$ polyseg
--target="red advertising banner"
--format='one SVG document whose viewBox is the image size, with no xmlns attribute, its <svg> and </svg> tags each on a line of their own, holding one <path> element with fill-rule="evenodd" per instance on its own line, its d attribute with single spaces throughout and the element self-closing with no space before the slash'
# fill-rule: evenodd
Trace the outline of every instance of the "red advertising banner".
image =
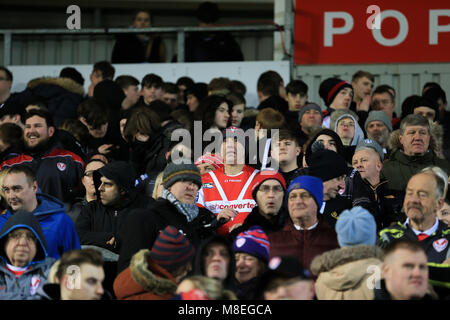
<svg viewBox="0 0 450 320">
<path fill-rule="evenodd" d="M 295 25 L 294 64 L 396 63 L 427 62 L 450 62 L 450 0 L 442 0 L 320 0 L 316 1 L 306 0 L 296 0 Z"/>
</svg>

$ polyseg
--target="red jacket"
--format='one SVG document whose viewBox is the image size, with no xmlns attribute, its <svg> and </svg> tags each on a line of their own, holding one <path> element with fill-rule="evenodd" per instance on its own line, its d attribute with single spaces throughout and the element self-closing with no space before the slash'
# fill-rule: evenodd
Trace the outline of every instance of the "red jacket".
<svg viewBox="0 0 450 320">
<path fill-rule="evenodd" d="M 177 286 L 175 279 L 169 272 L 152 261 L 148 254 L 149 250 L 144 248 L 134 255 L 131 261 L 130 266 L 121 272 L 116 278 L 113 285 L 114 291 L 118 300 L 169 300 L 174 296 Z"/>
<path fill-rule="evenodd" d="M 298 260 L 305 268 L 309 269 L 312 261 L 316 256 L 333 249 L 339 248 L 336 232 L 330 227 L 326 221 L 320 219 L 318 224 L 313 230 L 298 230 L 295 228 L 291 219 L 288 219 L 283 229 L 279 231 L 271 233 L 268 235 L 271 246 L 270 251 L 270 256 L 292 256 L 299 259 Z"/>
</svg>

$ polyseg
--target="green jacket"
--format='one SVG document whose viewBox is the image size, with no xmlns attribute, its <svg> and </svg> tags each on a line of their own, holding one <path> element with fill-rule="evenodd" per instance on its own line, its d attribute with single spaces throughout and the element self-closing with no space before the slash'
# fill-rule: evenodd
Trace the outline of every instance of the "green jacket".
<svg viewBox="0 0 450 320">
<path fill-rule="evenodd" d="M 437 166 L 443 169 L 448 174 L 450 174 L 450 163 L 443 159 L 438 158 L 433 152 L 429 151 L 422 156 L 406 156 L 400 148 L 390 156 L 390 158 L 383 163 L 383 167 L 380 174 L 381 180 L 388 179 L 388 189 L 403 192 L 405 191 L 408 182 L 411 177 L 422 169 L 428 166 Z"/>
</svg>

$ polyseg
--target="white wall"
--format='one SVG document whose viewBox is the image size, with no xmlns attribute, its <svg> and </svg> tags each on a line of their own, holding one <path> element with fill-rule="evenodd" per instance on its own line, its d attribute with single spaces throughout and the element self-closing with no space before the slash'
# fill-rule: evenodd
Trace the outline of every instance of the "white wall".
<svg viewBox="0 0 450 320">
<path fill-rule="evenodd" d="M 256 90 L 257 80 L 260 74 L 268 70 L 273 70 L 278 72 L 284 80 L 286 84 L 289 82 L 289 61 L 257 61 L 255 62 L 230 62 L 198 63 L 172 63 L 150 64 L 118 64 L 113 66 L 116 68 L 115 77 L 127 74 L 135 77 L 140 81 L 147 73 L 154 73 L 162 77 L 165 82 L 174 82 L 182 76 L 189 76 L 196 82 L 204 82 L 209 83 L 212 78 L 219 77 L 227 77 L 233 80 L 240 80 L 247 86 L 247 93 L 245 97 L 247 101 L 247 106 L 257 107 L 258 103 Z M 83 76 L 85 80 L 85 91 L 87 91 L 90 82 L 89 76 L 92 71 L 92 65 L 44 65 L 40 66 L 9 66 L 8 68 L 13 74 L 14 78 L 12 92 L 19 92 L 25 89 L 28 82 L 32 79 L 45 76 L 52 77 L 57 77 L 63 68 L 69 66 L 76 68 Z"/>
</svg>

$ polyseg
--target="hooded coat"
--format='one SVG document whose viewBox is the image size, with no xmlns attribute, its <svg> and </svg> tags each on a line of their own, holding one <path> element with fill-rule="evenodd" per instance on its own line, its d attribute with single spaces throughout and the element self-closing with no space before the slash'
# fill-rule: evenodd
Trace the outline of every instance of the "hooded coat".
<svg viewBox="0 0 450 320">
<path fill-rule="evenodd" d="M 29 99 L 35 96 L 46 98 L 48 111 L 52 114 L 55 127 L 58 127 L 66 119 L 77 119 L 77 107 L 82 102 L 84 95 L 84 90 L 82 85 L 75 81 L 69 78 L 64 78 L 60 77 L 56 78 L 46 77 L 40 77 L 32 80 L 28 82 L 27 87 L 23 92 L 19 93 L 19 97 L 16 97 L 21 104 L 25 105 L 28 99 Z"/>
<path fill-rule="evenodd" d="M 129 266 L 118 275 L 114 282 L 114 291 L 118 300 L 169 300 L 174 296 L 177 286 L 175 278 L 165 269 L 153 262 L 150 256 L 150 250 L 144 249 L 136 253 L 132 258 Z"/>
<path fill-rule="evenodd" d="M 228 266 L 227 275 L 226 279 L 223 280 L 223 285 L 224 289 L 230 290 L 234 292 L 236 291 L 237 281 L 235 278 L 236 265 L 235 256 L 232 248 L 232 244 L 225 238 L 219 235 L 215 235 L 205 239 L 197 248 L 196 246 L 196 251 L 192 273 L 192 275 L 197 275 L 206 276 L 205 272 L 204 263 L 205 251 L 209 244 L 213 243 L 217 243 L 224 244 L 228 251 L 230 259 Z"/>
<path fill-rule="evenodd" d="M 450 163 L 441 156 L 443 130 L 441 126 L 433 123 L 430 128 L 430 145 L 428 150 L 423 156 L 408 156 L 404 154 L 403 147 L 400 142 L 399 139 L 400 130 L 393 131 L 388 142 L 390 150 L 392 150 L 388 160 L 385 160 L 380 175 L 381 179 L 388 179 L 388 188 L 395 191 L 404 192 L 410 178 L 424 168 L 428 166 L 437 166 L 443 169 L 448 174 L 450 174 Z"/>
<path fill-rule="evenodd" d="M 98 170 L 94 172 L 93 176 L 95 188 L 97 191 L 97 199 L 100 199 L 100 194 L 98 190 L 101 184 L 101 176 L 104 175 L 118 184 L 119 190 L 124 190 L 126 194 L 117 206 L 106 206 L 102 204 L 100 200 L 91 201 L 83 207 L 76 221 L 75 225 L 82 245 L 93 245 L 107 249 L 115 253 L 119 253 L 121 242 L 119 234 L 120 230 L 131 211 L 137 208 L 148 208 L 155 201 L 151 198 L 143 195 L 136 192 L 133 187 L 135 174 L 131 167 L 123 166 L 123 162 L 112 162 Z M 114 237 L 116 241 L 115 246 L 105 243 Z"/>
<path fill-rule="evenodd" d="M 383 251 L 379 247 L 363 245 L 356 246 L 344 247 L 326 252 L 315 258 L 311 264 L 311 272 L 318 277 L 315 283 L 315 287 L 316 295 L 319 300 L 373 300 L 374 296 L 374 291 L 367 285 L 373 276 L 374 271 L 368 272 L 370 266 L 381 267 L 383 259 Z"/>
<path fill-rule="evenodd" d="M 79 239 L 73 223 L 70 217 L 65 212 L 64 204 L 57 199 L 49 195 L 45 194 L 37 193 L 38 205 L 33 212 L 32 212 L 39 222 L 48 245 L 48 256 L 58 259 L 65 252 L 81 248 Z M 14 214 L 9 207 L 5 214 L 0 215 L 0 227 L 4 226 L 7 220 Z"/>
<path fill-rule="evenodd" d="M 5 300 L 29 300 L 40 299 L 36 293 L 39 288 L 47 282 L 49 272 L 51 267 L 56 260 L 48 256 L 47 247 L 47 243 L 40 225 L 36 218 L 31 213 L 23 211 L 19 211 L 8 219 L 0 231 L 0 299 Z M 34 257 L 27 266 L 27 270 L 18 278 L 7 266 L 10 262 L 5 251 L 5 246 L 8 234 L 19 228 L 27 228 L 34 234 L 37 239 L 36 248 L 36 253 Z"/>
</svg>

